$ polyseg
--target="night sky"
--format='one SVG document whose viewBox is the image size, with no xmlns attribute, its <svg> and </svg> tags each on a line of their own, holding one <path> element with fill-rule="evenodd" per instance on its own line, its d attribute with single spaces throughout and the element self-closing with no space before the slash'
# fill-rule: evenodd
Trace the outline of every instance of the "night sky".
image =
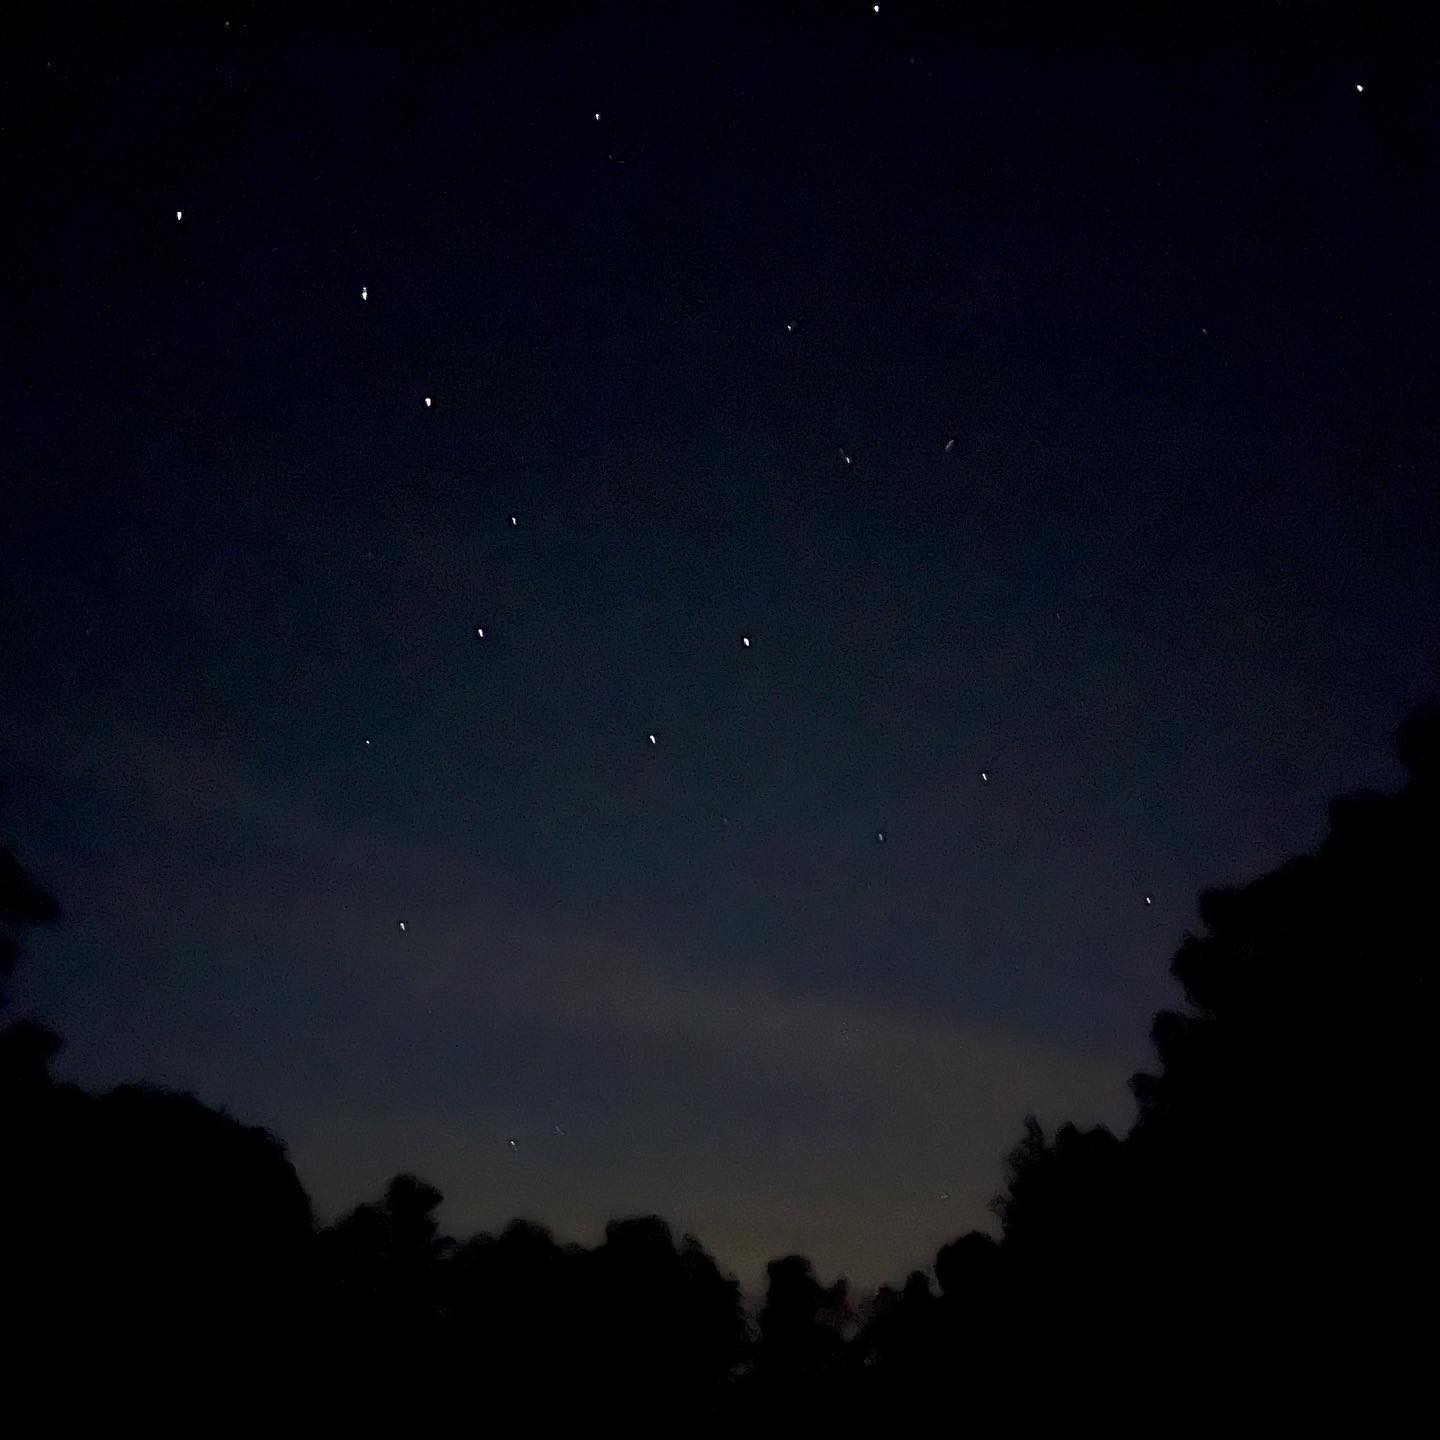
<svg viewBox="0 0 1440 1440">
<path fill-rule="evenodd" d="M 1320 32 L 1052 33 L 1042 18 L 984 25 L 908 4 L 475 6 L 480 18 L 315 19 L 243 5 L 20 8 L 2 23 L 4 475 L 0 480 L 0 760 L 3 837 L 63 901 L 64 926 L 29 939 L 12 997 L 67 1038 L 58 1072 L 92 1086 L 141 1079 L 185 1089 L 281 1136 L 325 1219 L 411 1168 L 444 1191 L 443 1224 L 458 1235 L 526 1215 L 589 1245 L 612 1215 L 659 1212 L 753 1288 L 767 1260 L 795 1249 L 860 1286 L 900 1277 L 987 1214 L 1024 1116 L 1128 1126 L 1152 1012 L 1180 999 L 1166 968 L 1205 884 L 1243 880 L 1318 841 L 1332 793 L 1400 781 L 1388 734 L 1440 675 L 1440 520 L 1435 266 L 1440 85 L 1423 54 Z"/>
</svg>

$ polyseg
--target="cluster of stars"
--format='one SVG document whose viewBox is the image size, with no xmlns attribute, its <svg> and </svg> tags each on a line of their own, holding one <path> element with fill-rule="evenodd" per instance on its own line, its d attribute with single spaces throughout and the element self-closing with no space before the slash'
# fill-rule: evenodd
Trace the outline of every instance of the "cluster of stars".
<svg viewBox="0 0 1440 1440">
<path fill-rule="evenodd" d="M 839 454 L 846 466 L 854 466 L 854 456 L 848 449 L 841 447 Z M 957 441 L 952 436 L 946 440 L 943 449 L 946 454 L 952 453 Z M 368 303 L 369 295 L 368 283 L 360 286 L 361 303 Z M 752 648 L 752 637 L 746 634 L 740 636 L 742 648 Z M 398 920 L 398 932 L 403 935 L 408 933 L 408 921 Z M 659 747 L 656 733 L 647 733 L 647 740 L 652 747 Z M 423 404 L 426 409 L 433 408 L 434 396 L 423 396 Z M 485 627 L 476 625 L 475 638 L 483 640 L 485 636 Z M 880 829 L 876 833 L 877 843 L 886 843 L 886 832 Z M 991 776 L 988 771 L 980 771 L 981 784 L 988 784 Z M 793 321 L 785 324 L 786 333 L 793 334 L 797 327 Z M 367 750 L 372 748 L 372 738 L 364 737 L 363 744 Z M 518 526 L 518 517 L 512 514 L 508 518 L 512 527 Z M 177 209 L 175 215 L 177 223 L 183 222 L 183 211 Z M 1147 894 L 1143 899 L 1146 906 L 1153 905 L 1153 897 Z M 721 816 L 722 823 L 729 828 L 731 822 L 729 816 Z M 596 123 L 602 120 L 602 113 L 597 111 L 592 114 Z M 512 1152 L 517 1148 L 513 1138 L 508 1142 Z M 876 3 L 871 9 L 878 15 L 880 7 Z M 564 1134 L 558 1124 L 555 1128 L 556 1134 Z M 1363 85 L 1356 84 L 1357 91 L 1363 91 Z M 1208 329 L 1202 328 L 1202 334 L 1208 335 Z M 949 1194 L 942 1194 L 941 1199 L 947 1199 Z"/>
</svg>

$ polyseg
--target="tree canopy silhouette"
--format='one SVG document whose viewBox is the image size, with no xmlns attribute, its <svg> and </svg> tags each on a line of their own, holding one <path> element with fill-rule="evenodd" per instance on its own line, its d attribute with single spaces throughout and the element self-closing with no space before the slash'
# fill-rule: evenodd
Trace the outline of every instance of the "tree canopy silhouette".
<svg viewBox="0 0 1440 1440">
<path fill-rule="evenodd" d="M 662 1414 L 672 1426 L 710 1417 L 801 1425 L 876 1423 L 949 1389 L 970 1416 L 1056 1418 L 1132 1403 L 1164 1423 L 1234 1412 L 1260 1394 L 1295 1418 L 1304 1406 L 1334 1414 L 1359 1379 L 1372 1415 L 1424 1372 L 1409 1309 L 1427 1297 L 1432 1264 L 1421 1145 L 1428 1100 L 1428 1000 L 1440 880 L 1440 704 L 1410 713 L 1394 738 L 1408 780 L 1393 796 L 1366 792 L 1335 799 L 1320 847 L 1244 885 L 1206 890 L 1170 968 L 1189 1006 L 1154 1017 L 1155 1071 L 1132 1078 L 1138 1113 L 1127 1134 L 1062 1124 L 1052 1138 L 1029 1116 L 994 1204 L 1000 1238 L 973 1231 L 943 1246 L 926 1272 L 855 1302 L 843 1277 L 826 1286 L 801 1254 L 772 1260 L 757 1326 L 747 1324 L 739 1288 L 691 1234 L 679 1241 L 656 1215 L 612 1220 L 599 1246 L 564 1245 L 526 1219 L 458 1242 L 440 1231 L 441 1192 L 413 1174 L 396 1175 L 383 1194 L 321 1229 L 280 1141 L 186 1095 L 127 1084 L 97 1097 L 50 1075 L 60 1037 L 23 1020 L 0 1030 L 0 1113 L 6 1181 L 0 1188 L 6 1322 L 65 1363 L 103 1351 L 186 1376 L 191 1387 L 240 1359 L 299 1380 L 362 1422 L 382 1403 L 412 1420 L 420 1403 L 464 1403 L 481 1375 L 543 1398 L 543 1413 Z M 6 849 L 0 852 L 4 974 L 14 969 L 16 928 L 57 920 L 59 905 Z"/>
</svg>

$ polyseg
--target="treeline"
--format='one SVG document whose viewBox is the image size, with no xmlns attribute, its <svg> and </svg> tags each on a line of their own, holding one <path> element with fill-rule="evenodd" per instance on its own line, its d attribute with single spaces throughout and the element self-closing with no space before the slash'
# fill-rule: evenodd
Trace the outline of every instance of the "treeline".
<svg viewBox="0 0 1440 1440">
<path fill-rule="evenodd" d="M 97 1096 L 52 1078 L 59 1037 L 21 1020 L 0 1031 L 0 1279 L 8 1396 L 59 1409 L 104 1394 L 120 1408 L 178 1404 L 207 1425 L 249 1407 L 321 1416 L 329 1427 L 486 1419 L 504 1423 L 781 1423 L 801 1428 L 936 1417 L 951 1426 L 1122 1423 L 1171 1430 L 1235 1422 L 1377 1426 L 1412 1402 L 1423 1377 L 1433 1259 L 1428 1208 L 1431 997 L 1440 899 L 1440 705 L 1417 707 L 1395 734 L 1408 779 L 1395 795 L 1366 792 L 1334 800 L 1322 845 L 1247 885 L 1201 894 L 1202 933 L 1185 937 L 1171 965 L 1189 1008 L 1155 1017 L 1156 1072 L 1132 1079 L 1138 1118 L 1125 1136 L 1066 1125 L 1050 1138 L 1030 1119 L 995 1203 L 1000 1239 L 975 1231 L 945 1245 L 925 1272 L 864 1298 L 820 1281 L 804 1256 L 775 1259 L 755 1323 L 738 1288 L 692 1235 L 678 1239 L 657 1216 L 611 1221 L 599 1246 L 564 1245 L 529 1221 L 459 1241 L 439 1231 L 440 1192 L 408 1174 L 331 1226 L 320 1227 L 281 1142 L 187 1096 L 131 1085 Z M 7 850 L 0 857 L 0 974 L 13 969 L 18 927 L 55 921 L 59 906 Z"/>
</svg>

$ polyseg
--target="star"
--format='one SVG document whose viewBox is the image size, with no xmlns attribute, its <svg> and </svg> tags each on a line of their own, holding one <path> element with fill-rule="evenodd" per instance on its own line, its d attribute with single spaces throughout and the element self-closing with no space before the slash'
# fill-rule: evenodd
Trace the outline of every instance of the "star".
<svg viewBox="0 0 1440 1440">
<path fill-rule="evenodd" d="M 988 777 L 988 772 L 983 771 L 979 773 L 982 783 L 988 783 L 989 775 Z"/>
<path fill-rule="evenodd" d="M 953 438 L 948 440 L 944 448 L 946 453 L 950 453 L 953 449 L 955 442 Z"/>
<path fill-rule="evenodd" d="M 399 932 L 403 934 L 407 932 L 407 925 L 405 921 L 401 919 L 398 923 Z"/>
<path fill-rule="evenodd" d="M 787 323 L 786 327 L 787 333 L 793 333 L 794 329 L 793 323 Z"/>
<path fill-rule="evenodd" d="M 656 736 L 653 733 L 648 736 L 650 742 L 653 746 L 657 744 Z"/>
<path fill-rule="evenodd" d="M 183 212 L 177 209 L 175 215 L 177 223 L 181 222 L 183 218 Z"/>
<path fill-rule="evenodd" d="M 598 123 L 601 119 L 601 112 L 594 112 L 594 120 Z"/>
<path fill-rule="evenodd" d="M 483 639 L 485 633 L 483 627 L 477 627 L 476 631 L 477 637 Z"/>
<path fill-rule="evenodd" d="M 368 301 L 368 287 L 362 284 L 361 294 L 362 302 Z"/>
<path fill-rule="evenodd" d="M 364 747 L 369 748 L 371 745 L 371 741 L 368 737 L 363 740 Z"/>
<path fill-rule="evenodd" d="M 509 1147 L 512 1152 L 516 1152 L 517 1148 L 515 1139 L 511 1138 L 508 1142 Z"/>
<path fill-rule="evenodd" d="M 747 636 L 742 636 L 742 643 L 745 648 L 749 648 L 751 645 L 751 639 Z"/>
<path fill-rule="evenodd" d="M 872 5 L 872 9 L 875 14 L 878 14 L 880 11 L 880 6 L 878 3 Z"/>
<path fill-rule="evenodd" d="M 510 518 L 510 522 L 512 526 L 516 526 L 518 523 L 516 516 L 512 515 Z"/>
<path fill-rule="evenodd" d="M 1151 906 L 1153 902 L 1151 895 L 1145 895 L 1145 902 L 1146 906 Z"/>
<path fill-rule="evenodd" d="M 883 831 L 879 831 L 877 834 L 877 840 L 879 843 L 883 843 L 885 839 L 885 835 Z"/>
<path fill-rule="evenodd" d="M 1363 84 L 1357 83 L 1355 87 L 1358 94 L 1359 93 L 1363 93 L 1364 89 Z"/>
<path fill-rule="evenodd" d="M 432 405 L 432 401 L 431 397 L 425 397 L 424 402 L 425 406 L 429 409 Z"/>
</svg>

